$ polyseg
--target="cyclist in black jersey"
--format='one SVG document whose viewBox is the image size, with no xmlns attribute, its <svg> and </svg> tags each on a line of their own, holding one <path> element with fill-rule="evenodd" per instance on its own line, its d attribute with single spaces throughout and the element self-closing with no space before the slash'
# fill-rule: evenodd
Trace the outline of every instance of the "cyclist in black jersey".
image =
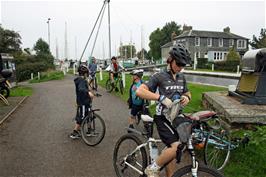
<svg viewBox="0 0 266 177">
<path fill-rule="evenodd" d="M 185 65 L 189 63 L 191 59 L 189 53 L 185 47 L 181 44 L 177 44 L 169 51 L 169 56 L 167 60 L 168 66 L 167 71 L 163 71 L 155 74 L 151 76 L 148 82 L 143 84 L 138 88 L 137 92 L 137 96 L 149 100 L 157 100 L 158 102 L 156 109 L 156 114 L 154 117 L 154 121 L 157 127 L 158 132 L 161 139 L 167 147 L 159 156 L 154 163 L 146 168 L 145 173 L 150 177 L 159 177 L 159 168 L 168 163 L 166 167 L 166 176 L 168 177 L 172 176 L 175 170 L 175 159 L 179 144 L 180 144 L 177 132 L 172 126 L 171 121 L 166 118 L 162 111 L 166 108 L 171 108 L 174 100 L 179 99 L 182 106 L 186 106 L 189 102 L 191 98 L 191 95 L 187 87 L 186 81 L 184 76 L 181 72 Z M 158 92 L 155 91 L 158 89 Z"/>
<path fill-rule="evenodd" d="M 88 113 L 88 109 L 91 103 L 91 101 L 93 97 L 94 96 L 92 92 L 89 91 L 87 78 L 88 76 L 88 70 L 87 66 L 82 64 L 82 65 L 79 66 L 78 71 L 79 75 L 78 77 L 74 79 L 76 95 L 77 110 L 76 119 L 75 117 L 76 123 L 73 131 L 70 135 L 70 138 L 75 139 L 80 138 L 80 132 L 79 134 L 80 128 L 80 126 L 84 117 L 86 117 Z"/>
</svg>

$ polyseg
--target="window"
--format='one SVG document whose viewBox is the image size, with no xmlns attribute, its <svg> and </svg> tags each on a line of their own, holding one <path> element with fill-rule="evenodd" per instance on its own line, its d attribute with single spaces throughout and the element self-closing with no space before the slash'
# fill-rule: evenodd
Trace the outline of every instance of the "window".
<svg viewBox="0 0 266 177">
<path fill-rule="evenodd" d="M 234 39 L 230 39 L 229 42 L 229 46 L 234 46 Z"/>
<path fill-rule="evenodd" d="M 223 47 L 223 39 L 221 38 L 219 38 L 219 47 Z"/>
<path fill-rule="evenodd" d="M 238 40 L 237 43 L 237 48 L 241 49 L 246 48 L 246 41 L 244 40 Z"/>
<path fill-rule="evenodd" d="M 196 58 L 200 58 L 200 52 L 196 52 Z"/>
<path fill-rule="evenodd" d="M 214 60 L 216 60 L 216 52 L 214 52 Z"/>
<path fill-rule="evenodd" d="M 217 53 L 217 60 L 219 60 L 220 56 L 219 57 L 219 53 Z"/>
<path fill-rule="evenodd" d="M 207 44 L 209 47 L 212 46 L 212 38 L 207 38 Z"/>
<path fill-rule="evenodd" d="M 220 58 L 222 61 L 223 58 L 222 53 L 220 53 Z"/>
<path fill-rule="evenodd" d="M 224 53 L 224 59 L 227 59 L 227 53 Z"/>
<path fill-rule="evenodd" d="M 195 39 L 195 46 L 200 46 L 200 39 L 201 38 L 197 37 Z"/>
</svg>

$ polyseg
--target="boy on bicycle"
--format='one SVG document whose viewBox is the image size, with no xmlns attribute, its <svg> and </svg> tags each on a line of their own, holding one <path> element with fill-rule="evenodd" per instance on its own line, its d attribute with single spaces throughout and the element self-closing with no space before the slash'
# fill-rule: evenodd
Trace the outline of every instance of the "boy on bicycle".
<svg viewBox="0 0 266 177">
<path fill-rule="evenodd" d="M 179 138 L 177 132 L 173 127 L 170 120 L 166 119 L 163 110 L 168 108 L 169 109 L 171 108 L 174 100 L 179 99 L 182 106 L 184 106 L 188 104 L 191 98 L 191 95 L 187 87 L 186 81 L 183 74 L 179 72 L 184 68 L 186 64 L 190 63 L 191 59 L 189 53 L 185 47 L 181 44 L 177 44 L 169 51 L 169 56 L 167 60 L 168 66 L 167 71 L 163 71 L 155 74 L 151 76 L 149 82 L 141 85 L 137 91 L 137 96 L 149 100 L 157 100 L 158 102 L 156 109 L 156 114 L 154 117 L 154 121 L 157 127 L 158 132 L 160 137 L 163 142 L 167 147 L 159 156 L 154 163 L 147 167 L 145 171 L 148 177 L 159 177 L 159 169 L 166 164 L 166 176 L 168 177 L 172 176 L 175 170 L 175 161 L 176 155 L 179 150 L 179 144 L 180 146 Z M 156 92 L 158 88 L 158 92 Z"/>
<path fill-rule="evenodd" d="M 70 135 L 70 138 L 75 139 L 80 138 L 80 126 L 82 122 L 82 120 L 86 117 L 88 113 L 88 109 L 91 105 L 91 103 L 93 96 L 94 96 L 92 92 L 89 91 L 87 79 L 88 75 L 88 69 L 86 65 L 81 64 L 78 69 L 79 76 L 78 77 L 74 79 L 76 94 L 77 112 L 76 119 L 75 117 L 76 123 L 73 131 Z"/>
<path fill-rule="evenodd" d="M 117 59 L 114 55 L 111 59 L 111 63 L 108 68 L 107 70 L 109 69 L 111 81 L 112 87 L 114 87 L 114 78 L 118 78 L 118 72 L 125 69 L 124 68 L 124 67 L 120 65 L 119 64 L 117 61 Z"/>
<path fill-rule="evenodd" d="M 129 128 L 134 128 L 133 124 L 134 124 L 136 120 L 136 116 L 138 112 L 142 111 L 143 109 L 144 100 L 137 96 L 136 95 L 136 91 L 140 86 L 143 82 L 141 79 L 143 75 L 143 70 L 133 70 L 132 75 L 133 82 L 131 86 L 129 92 L 129 96 L 128 103 L 130 110 L 131 108 L 130 115 L 130 116 L 128 120 L 129 124 Z"/>
</svg>

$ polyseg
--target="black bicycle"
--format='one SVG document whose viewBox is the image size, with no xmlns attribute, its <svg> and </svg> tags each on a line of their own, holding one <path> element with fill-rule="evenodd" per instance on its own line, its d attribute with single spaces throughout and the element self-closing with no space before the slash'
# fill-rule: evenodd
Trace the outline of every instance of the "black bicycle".
<svg viewBox="0 0 266 177">
<path fill-rule="evenodd" d="M 103 139 L 105 135 L 106 129 L 105 123 L 103 119 L 98 114 L 94 113 L 101 110 L 99 109 L 93 109 L 90 107 L 88 111 L 89 111 L 88 114 L 83 120 L 81 124 L 81 136 L 84 142 L 89 146 L 95 146 L 99 144 Z M 101 96 L 100 94 L 96 94 L 94 95 L 98 97 Z"/>
<path fill-rule="evenodd" d="M 121 94 L 125 93 L 124 92 L 124 87 L 122 77 L 121 71 L 117 72 L 117 74 L 119 76 L 115 77 L 114 76 L 114 81 L 113 85 L 110 77 L 110 74 L 108 80 L 106 82 L 106 89 L 108 93 L 109 91 L 109 93 L 113 91 L 115 88 L 115 91 L 120 91 Z"/>
</svg>

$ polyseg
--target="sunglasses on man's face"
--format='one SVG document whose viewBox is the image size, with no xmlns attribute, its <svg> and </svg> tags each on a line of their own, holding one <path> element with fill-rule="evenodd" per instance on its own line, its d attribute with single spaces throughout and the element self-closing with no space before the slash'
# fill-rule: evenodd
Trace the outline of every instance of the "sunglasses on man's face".
<svg viewBox="0 0 266 177">
<path fill-rule="evenodd" d="M 181 63 L 177 63 L 175 64 L 179 67 L 185 67 L 187 65 L 182 63 Z"/>
</svg>

